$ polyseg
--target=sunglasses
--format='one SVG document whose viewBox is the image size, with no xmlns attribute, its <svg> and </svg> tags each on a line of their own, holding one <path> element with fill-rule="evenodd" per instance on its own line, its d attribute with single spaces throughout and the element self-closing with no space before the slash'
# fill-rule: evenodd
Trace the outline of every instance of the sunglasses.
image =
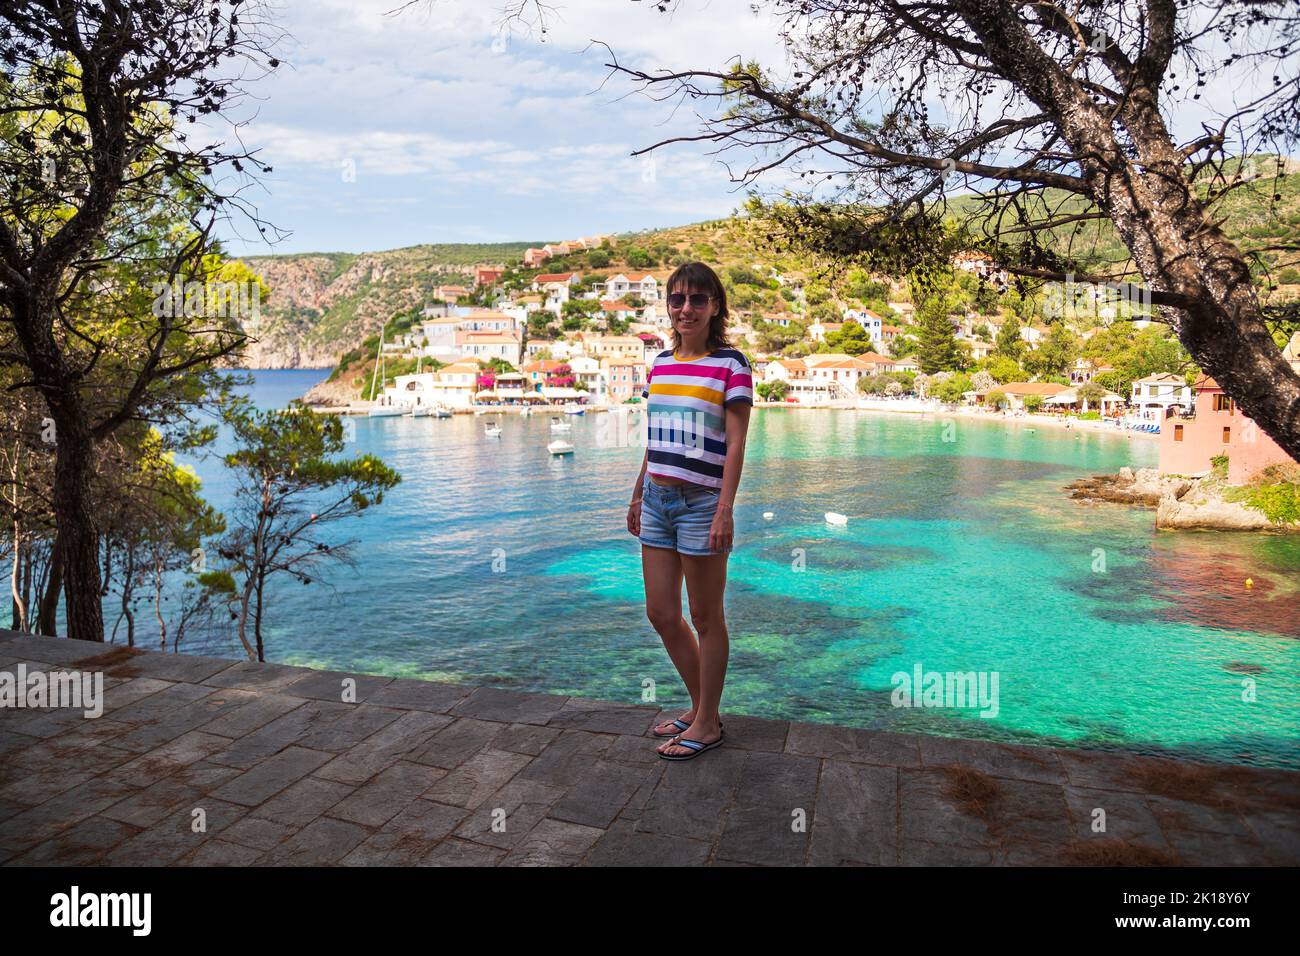
<svg viewBox="0 0 1300 956">
<path fill-rule="evenodd" d="M 667 296 L 667 304 L 674 309 L 682 309 L 689 298 L 689 303 L 693 308 L 702 309 L 717 297 L 702 293 L 693 293 L 688 296 L 682 293 L 672 293 Z"/>
</svg>

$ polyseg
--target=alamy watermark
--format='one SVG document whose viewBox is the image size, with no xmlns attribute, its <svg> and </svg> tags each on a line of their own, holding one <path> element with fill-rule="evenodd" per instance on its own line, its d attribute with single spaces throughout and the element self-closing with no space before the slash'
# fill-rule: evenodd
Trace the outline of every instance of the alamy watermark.
<svg viewBox="0 0 1300 956">
<path fill-rule="evenodd" d="M 678 412 L 657 411 L 649 414 L 644 424 L 630 415 L 607 413 L 600 415 L 596 423 L 596 443 L 598 447 L 638 447 L 647 441 L 651 448 L 676 452 L 688 458 L 700 458 L 705 454 L 710 422 L 716 418 L 703 413 L 686 410 Z"/>
<path fill-rule="evenodd" d="M 256 281 L 201 282 L 197 281 L 183 282 L 179 276 L 171 282 L 156 282 L 151 288 L 154 298 L 151 308 L 155 317 L 201 316 L 211 318 L 226 318 L 257 319 L 260 314 L 260 284 Z"/>
<path fill-rule="evenodd" d="M 1062 318 L 1068 314 L 1078 318 L 1111 319 L 1119 317 L 1123 307 L 1127 315 L 1149 317 L 1152 313 L 1152 298 L 1150 287 L 1126 283 L 1118 287 L 1089 281 L 1075 281 L 1072 273 L 1067 273 L 1065 282 L 1049 282 L 1044 286 L 1043 315 L 1048 318 Z"/>
<path fill-rule="evenodd" d="M 103 714 L 103 673 L 78 671 L 27 671 L 26 664 L 19 663 L 16 673 L 0 670 L 0 708 L 65 708 L 82 709 L 86 718 L 96 719 Z"/>
<path fill-rule="evenodd" d="M 924 708 L 979 708 L 981 718 L 995 718 L 999 712 L 999 671 L 940 672 L 923 670 L 923 664 L 917 661 L 911 673 L 897 672 L 891 676 L 891 684 L 896 685 L 890 699 L 894 707 Z"/>
</svg>

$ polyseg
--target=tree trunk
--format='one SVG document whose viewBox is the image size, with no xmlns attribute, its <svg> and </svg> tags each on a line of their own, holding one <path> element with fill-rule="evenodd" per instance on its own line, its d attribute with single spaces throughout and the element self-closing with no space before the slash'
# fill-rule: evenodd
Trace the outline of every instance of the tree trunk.
<svg viewBox="0 0 1300 956">
<path fill-rule="evenodd" d="M 92 439 L 76 419 L 62 421 L 56 420 L 57 453 L 53 494 L 53 506 L 59 522 L 62 568 L 66 591 L 67 637 L 103 643 L 104 633 L 101 598 L 101 576 L 99 564 L 99 541 L 90 489 L 90 463 L 94 448 Z"/>
<path fill-rule="evenodd" d="M 47 583 L 41 599 L 37 631 L 40 635 L 57 636 L 57 610 L 62 591 L 62 544 L 63 536 L 61 530 L 56 530 L 54 543 L 50 554 Z"/>
</svg>

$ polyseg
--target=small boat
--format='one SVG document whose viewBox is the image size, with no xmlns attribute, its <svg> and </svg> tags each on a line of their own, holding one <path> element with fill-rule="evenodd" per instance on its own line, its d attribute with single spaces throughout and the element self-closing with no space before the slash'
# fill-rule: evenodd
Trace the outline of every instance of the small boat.
<svg viewBox="0 0 1300 956">
<path fill-rule="evenodd" d="M 430 406 L 412 406 L 411 411 L 411 417 L 431 417 L 433 414 L 433 408 Z"/>
<path fill-rule="evenodd" d="M 452 414 L 451 410 L 440 406 L 434 410 L 434 417 L 440 419 L 447 418 L 451 418 Z"/>
<path fill-rule="evenodd" d="M 489 420 L 485 425 L 484 432 L 486 437 L 500 437 L 502 430 L 500 426 L 493 420 Z"/>
<path fill-rule="evenodd" d="M 762 517 L 766 520 L 772 520 L 774 517 L 774 512 L 768 511 L 763 513 Z"/>
<path fill-rule="evenodd" d="M 404 415 L 407 410 L 402 406 L 377 406 L 369 409 L 367 413 L 369 417 L 392 417 Z"/>
<path fill-rule="evenodd" d="M 571 430 L 572 426 L 570 423 L 563 421 L 557 417 L 552 417 L 550 426 L 552 431 L 567 431 Z"/>
<path fill-rule="evenodd" d="M 561 439 L 557 439 L 550 442 L 547 446 L 549 452 L 553 455 L 558 455 L 573 454 L 575 446 L 570 442 Z"/>
<path fill-rule="evenodd" d="M 842 526 L 846 525 L 848 520 L 847 516 L 839 513 L 831 512 L 827 512 L 825 515 L 825 519 L 829 524 Z"/>
<path fill-rule="evenodd" d="M 566 405 L 563 412 L 568 415 L 583 415 L 585 412 L 585 408 L 571 405 Z"/>
<path fill-rule="evenodd" d="M 532 412 L 531 408 L 527 406 L 523 406 L 520 410 L 520 416 L 531 416 Z"/>
</svg>

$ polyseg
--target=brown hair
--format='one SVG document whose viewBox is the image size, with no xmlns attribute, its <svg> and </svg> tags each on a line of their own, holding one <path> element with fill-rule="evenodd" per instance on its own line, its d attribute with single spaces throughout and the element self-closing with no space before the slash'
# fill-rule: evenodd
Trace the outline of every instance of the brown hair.
<svg viewBox="0 0 1300 956">
<path fill-rule="evenodd" d="M 683 293 L 702 292 L 715 296 L 718 312 L 710 321 L 707 345 L 709 351 L 732 345 L 726 336 L 726 325 L 729 314 L 725 289 L 721 280 L 713 269 L 703 262 L 689 262 L 678 267 L 672 272 L 665 284 L 665 299 L 678 286 Z M 681 347 L 681 337 L 675 326 L 671 331 L 674 352 Z"/>
</svg>

